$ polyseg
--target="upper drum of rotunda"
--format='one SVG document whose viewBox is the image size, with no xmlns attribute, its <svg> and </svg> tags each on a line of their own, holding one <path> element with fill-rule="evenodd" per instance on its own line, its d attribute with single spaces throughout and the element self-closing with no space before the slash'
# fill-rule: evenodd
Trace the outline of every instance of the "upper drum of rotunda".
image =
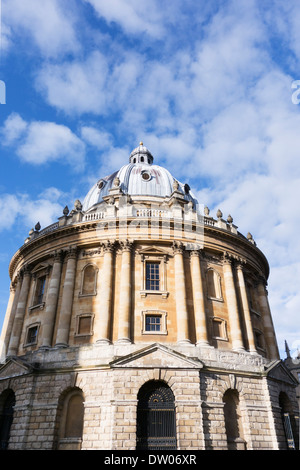
<svg viewBox="0 0 300 470">
<path fill-rule="evenodd" d="M 104 197 L 108 196 L 110 189 L 112 189 L 116 180 L 123 194 L 135 196 L 170 197 L 174 190 L 174 187 L 183 194 L 186 200 L 196 202 L 195 198 L 191 193 L 188 185 L 178 182 L 171 174 L 168 170 L 161 166 L 153 164 L 153 157 L 150 151 L 142 143 L 131 152 L 128 164 L 123 166 L 117 171 L 108 176 L 101 178 L 95 183 L 86 196 L 83 202 L 83 211 L 87 211 L 92 207 L 102 202 Z"/>
</svg>

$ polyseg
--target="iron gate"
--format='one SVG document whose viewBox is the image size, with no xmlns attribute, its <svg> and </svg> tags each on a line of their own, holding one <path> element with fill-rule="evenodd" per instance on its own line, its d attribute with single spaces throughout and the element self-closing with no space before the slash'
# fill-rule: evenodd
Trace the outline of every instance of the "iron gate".
<svg viewBox="0 0 300 470">
<path fill-rule="evenodd" d="M 170 388 L 165 384 L 161 382 L 150 381 L 143 386 L 140 391 L 138 397 L 137 422 L 137 449 L 150 450 L 176 450 L 176 431 L 175 408 L 174 397 Z"/>
</svg>

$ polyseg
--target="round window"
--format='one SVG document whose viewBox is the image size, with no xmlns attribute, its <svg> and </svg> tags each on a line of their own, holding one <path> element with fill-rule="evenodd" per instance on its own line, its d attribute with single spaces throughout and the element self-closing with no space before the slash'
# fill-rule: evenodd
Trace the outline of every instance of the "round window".
<svg viewBox="0 0 300 470">
<path fill-rule="evenodd" d="M 146 171 L 145 170 L 142 174 L 142 179 L 145 181 L 149 181 L 151 177 L 151 175 Z"/>
</svg>

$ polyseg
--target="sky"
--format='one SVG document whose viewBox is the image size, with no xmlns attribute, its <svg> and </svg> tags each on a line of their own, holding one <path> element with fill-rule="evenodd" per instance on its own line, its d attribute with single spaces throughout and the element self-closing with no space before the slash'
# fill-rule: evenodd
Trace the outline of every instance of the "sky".
<svg viewBox="0 0 300 470">
<path fill-rule="evenodd" d="M 82 200 L 92 185 L 99 179 L 127 164 L 130 153 L 142 140 L 153 154 L 155 163 L 166 167 L 179 181 L 189 184 L 201 204 L 207 205 L 214 217 L 220 207 L 225 219 L 230 213 L 241 234 L 250 232 L 271 265 L 268 286 L 269 299 L 281 357 L 285 358 L 284 343 L 286 339 L 293 356 L 300 347 L 300 242 L 299 198 L 300 194 L 300 11 L 298 0 L 111 0 L 0 0 L 1 9 L 0 82 L 0 202 L 2 209 L 0 220 L 0 326 L 3 321 L 9 296 L 10 279 L 8 273 L 8 263 L 38 221 L 43 228 L 57 220 L 66 205 L 72 210 L 76 199 Z"/>
</svg>

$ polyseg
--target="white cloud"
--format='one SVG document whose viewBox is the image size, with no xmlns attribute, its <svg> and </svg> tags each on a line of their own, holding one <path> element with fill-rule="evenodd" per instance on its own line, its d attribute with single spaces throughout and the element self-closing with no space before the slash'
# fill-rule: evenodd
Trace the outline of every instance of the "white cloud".
<svg viewBox="0 0 300 470">
<path fill-rule="evenodd" d="M 3 0 L 3 23 L 5 27 L 10 29 L 10 33 L 11 40 L 20 35 L 24 42 L 24 33 L 27 34 L 29 39 L 33 40 L 45 57 L 53 57 L 59 55 L 78 51 L 79 47 L 74 28 L 74 15 L 69 0 L 66 4 L 60 0 L 25 0 Z"/>
<path fill-rule="evenodd" d="M 134 34 L 143 33 L 147 33 L 151 36 L 157 37 L 161 37 L 164 30 L 162 23 L 162 13 L 163 9 L 160 7 L 160 3 L 155 0 L 149 1 L 147 3 L 147 14 L 145 14 L 145 4 L 139 0 L 126 0 L 126 2 L 119 0 L 102 1 L 96 0 L 84 0 L 93 6 L 98 15 L 102 17 L 109 23 L 116 22 L 124 29 L 126 33 Z"/>
<path fill-rule="evenodd" d="M 2 139 L 1 140 L 2 144 L 9 145 L 17 141 L 25 132 L 28 126 L 27 122 L 21 118 L 23 117 L 16 113 L 11 113 L 6 120 L 1 130 L 0 129 Z"/>
<path fill-rule="evenodd" d="M 53 161 L 58 161 L 69 164 L 75 171 L 83 168 L 85 156 L 85 146 L 81 139 L 76 136 L 67 126 L 58 124 L 51 122 L 33 121 L 28 123 L 21 118 L 18 114 L 13 113 L 6 120 L 1 130 L 4 144 L 16 146 L 16 153 L 23 162 L 40 165 Z"/>
<path fill-rule="evenodd" d="M 2 215 L 0 223 L 0 231 L 9 230 L 13 227 L 16 222 L 20 223 L 29 230 L 33 227 L 34 228 L 37 222 L 40 222 L 42 228 L 56 221 L 58 216 L 62 213 L 63 206 L 59 201 L 64 194 L 56 188 L 47 188 L 44 192 L 33 199 L 31 196 L 25 193 L 21 194 L 1 194 L 0 199 L 2 210 Z"/>
<path fill-rule="evenodd" d="M 76 60 L 59 64 L 45 64 L 37 74 L 36 85 L 46 98 L 49 104 L 70 114 L 91 112 L 97 114 L 105 114 L 108 112 L 107 107 L 109 92 L 109 86 L 106 91 L 107 84 L 108 68 L 107 58 L 97 51 L 92 53 L 86 60 Z"/>
</svg>

